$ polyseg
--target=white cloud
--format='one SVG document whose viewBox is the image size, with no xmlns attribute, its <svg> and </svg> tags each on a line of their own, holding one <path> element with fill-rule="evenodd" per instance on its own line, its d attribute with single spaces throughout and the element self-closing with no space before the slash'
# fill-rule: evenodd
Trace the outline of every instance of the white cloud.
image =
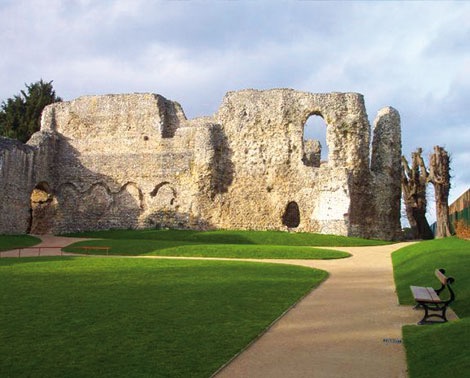
<svg viewBox="0 0 470 378">
<path fill-rule="evenodd" d="M 453 164 L 456 185 L 470 187 L 470 179 L 466 173 L 470 162 L 467 154 L 470 86 L 470 25 L 467 21 L 470 14 L 470 2 L 353 2 L 241 1 L 233 2 L 122 0 L 117 1 L 65 0 L 10 0 L 0 2 L 0 31 L 3 43 L 3 52 L 0 58 L 0 99 L 5 99 L 23 90 L 23 85 L 40 79 L 53 80 L 58 95 L 70 99 L 86 94 L 134 92 L 156 92 L 181 103 L 189 117 L 207 114 L 216 111 L 226 91 L 247 88 L 289 87 L 309 92 L 350 91 L 364 93 L 370 121 L 382 106 L 391 105 L 401 112 L 405 155 L 420 145 L 426 150 L 437 144 L 445 146 L 455 158 Z"/>
</svg>

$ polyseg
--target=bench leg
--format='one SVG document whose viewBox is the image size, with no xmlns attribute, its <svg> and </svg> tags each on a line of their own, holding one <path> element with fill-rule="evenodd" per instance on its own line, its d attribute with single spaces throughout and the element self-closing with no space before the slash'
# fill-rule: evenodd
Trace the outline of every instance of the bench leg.
<svg viewBox="0 0 470 378">
<path fill-rule="evenodd" d="M 425 313 L 422 319 L 418 323 L 418 325 L 434 324 L 443 323 L 447 322 L 446 313 L 447 307 L 445 304 L 443 307 L 437 306 L 433 307 L 426 304 L 417 304 L 420 306 L 425 309 Z M 434 321 L 430 319 L 432 318 L 437 318 L 442 320 L 439 321 Z M 433 312 L 440 312 L 440 314 L 438 313 L 429 313 L 430 311 Z"/>
</svg>

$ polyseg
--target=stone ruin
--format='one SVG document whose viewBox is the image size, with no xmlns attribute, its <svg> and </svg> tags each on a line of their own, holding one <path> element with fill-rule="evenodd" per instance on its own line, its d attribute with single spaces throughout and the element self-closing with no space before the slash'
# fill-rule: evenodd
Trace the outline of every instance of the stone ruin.
<svg viewBox="0 0 470 378">
<path fill-rule="evenodd" d="M 284 230 L 387 239 L 396 239 L 400 232 L 400 172 L 401 138 L 399 113 L 391 107 L 382 109 L 375 120 L 372 143 L 371 132 L 362 95 L 357 93 L 312 94 L 289 89 L 245 90 L 227 93 L 218 111 L 212 116 L 188 120 L 179 104 L 156 94 L 140 94 L 89 96 L 48 106 L 43 110 L 41 128 L 26 144 L 0 137 L 0 233 L 61 233 L 87 230 L 141 228 L 235 229 L 254 230 Z M 327 161 L 321 161 L 319 141 L 305 139 L 304 130 L 307 119 L 313 115 L 321 116 L 326 124 Z"/>
</svg>

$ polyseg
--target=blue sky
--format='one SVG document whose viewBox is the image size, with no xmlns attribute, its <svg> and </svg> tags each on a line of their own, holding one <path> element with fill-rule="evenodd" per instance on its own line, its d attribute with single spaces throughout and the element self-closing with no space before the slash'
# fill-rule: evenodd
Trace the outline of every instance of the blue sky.
<svg viewBox="0 0 470 378">
<path fill-rule="evenodd" d="M 379 109 L 390 104 L 400 112 L 402 121 L 403 153 L 408 157 L 416 147 L 422 147 L 427 158 L 434 145 L 444 146 L 452 156 L 452 176 L 451 202 L 470 186 L 470 1 L 239 1 L 63 0 L 0 0 L 0 31 L 3 45 L 0 60 L 0 101 L 19 93 L 24 85 L 41 79 L 53 81 L 57 94 L 67 100 L 90 94 L 154 92 L 181 103 L 188 118 L 215 113 L 227 91 L 249 88 L 264 89 L 283 87 L 312 92 L 358 92 L 364 94 L 369 118 L 372 123 Z"/>
</svg>

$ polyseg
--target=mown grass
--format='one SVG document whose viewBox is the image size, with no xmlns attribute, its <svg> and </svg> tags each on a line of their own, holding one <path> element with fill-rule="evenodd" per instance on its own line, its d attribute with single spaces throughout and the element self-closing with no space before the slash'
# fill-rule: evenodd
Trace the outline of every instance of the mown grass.
<svg viewBox="0 0 470 378">
<path fill-rule="evenodd" d="M 436 268 L 446 268 L 446 274 L 455 278 L 455 282 L 452 286 L 456 294 L 456 300 L 451 306 L 460 319 L 449 323 L 429 326 L 405 326 L 403 330 L 404 342 L 406 350 L 410 378 L 455 377 L 463 377 L 470 376 L 470 360 L 468 356 L 468 342 L 470 338 L 470 241 L 463 240 L 456 238 L 446 238 L 418 243 L 399 250 L 392 254 L 396 287 L 399 300 L 401 304 L 413 304 L 413 298 L 408 286 L 413 285 L 439 287 L 438 279 L 433 275 Z"/>
<path fill-rule="evenodd" d="M 394 267 L 394 276 L 399 300 L 401 304 L 415 304 L 409 287 L 410 285 L 439 287 L 440 285 L 434 274 L 435 268 L 446 268 L 446 274 L 455 278 L 455 282 L 452 286 L 456 294 L 456 299 L 451 307 L 462 317 L 470 316 L 470 241 L 453 237 L 448 238 L 425 241 L 405 247 L 391 254 Z"/>
<path fill-rule="evenodd" d="M 408 366 L 409 378 L 438 378 L 442 377 L 455 378 L 470 377 L 470 371 L 469 345 L 470 335 L 470 318 L 467 317 L 459 320 L 439 325 L 423 326 L 405 326 L 403 329 L 403 334 Z"/>
<path fill-rule="evenodd" d="M 28 235 L 0 235 L 0 251 L 4 251 L 13 249 L 33 246 L 41 242 L 39 238 Z"/>
<path fill-rule="evenodd" d="M 345 252 L 311 247 L 334 246 L 382 245 L 389 243 L 385 241 L 306 233 L 291 233 L 275 231 L 230 231 L 226 230 L 210 231 L 176 230 L 153 230 L 120 230 L 98 231 L 70 234 L 65 236 L 73 236 L 106 239 L 103 241 L 97 240 L 77 243 L 64 250 L 71 252 L 82 252 L 78 247 L 95 245 L 112 247 L 108 253 L 116 255 L 151 255 L 197 257 L 246 258 L 275 259 L 327 259 L 342 258 L 351 256 Z M 102 254 L 106 252 L 96 250 L 89 253 L 96 254 Z"/>
<path fill-rule="evenodd" d="M 292 233 L 276 231 L 234 231 L 228 230 L 206 231 L 182 230 L 160 230 L 151 229 L 147 230 L 119 230 L 97 231 L 69 234 L 64 236 L 71 236 L 110 239 L 128 239 L 170 241 L 177 241 L 204 244 L 245 244 L 268 245 L 311 246 L 328 246 L 332 247 L 345 246 L 356 246 L 379 245 L 390 244 L 390 242 L 379 240 L 367 239 L 330 235 L 307 233 Z"/>
<path fill-rule="evenodd" d="M 327 272 L 292 266 L 241 262 L 87 258 L 73 257 L 45 257 L 19 259 L 7 258 L 0 260 L 0 296 L 2 303 L 0 320 L 0 377 L 32 376 L 37 377 L 81 377 L 88 376 L 111 377 L 208 377 L 265 329 L 290 306 L 326 278 Z"/>
<path fill-rule="evenodd" d="M 63 249 L 67 252 L 86 253 L 102 255 L 107 253 L 111 255 L 126 255 L 137 256 L 142 255 L 192 257 L 244 258 L 259 259 L 332 259 L 350 257 L 349 253 L 341 251 L 300 246 L 253 245 L 249 244 L 201 244 L 182 241 L 168 241 L 142 240 L 134 239 L 130 240 L 122 239 L 105 239 L 101 240 L 84 241 L 73 244 Z M 79 247 L 84 246 L 106 246 L 110 247 L 110 251 L 98 250 L 89 250 L 85 251 Z"/>
</svg>

